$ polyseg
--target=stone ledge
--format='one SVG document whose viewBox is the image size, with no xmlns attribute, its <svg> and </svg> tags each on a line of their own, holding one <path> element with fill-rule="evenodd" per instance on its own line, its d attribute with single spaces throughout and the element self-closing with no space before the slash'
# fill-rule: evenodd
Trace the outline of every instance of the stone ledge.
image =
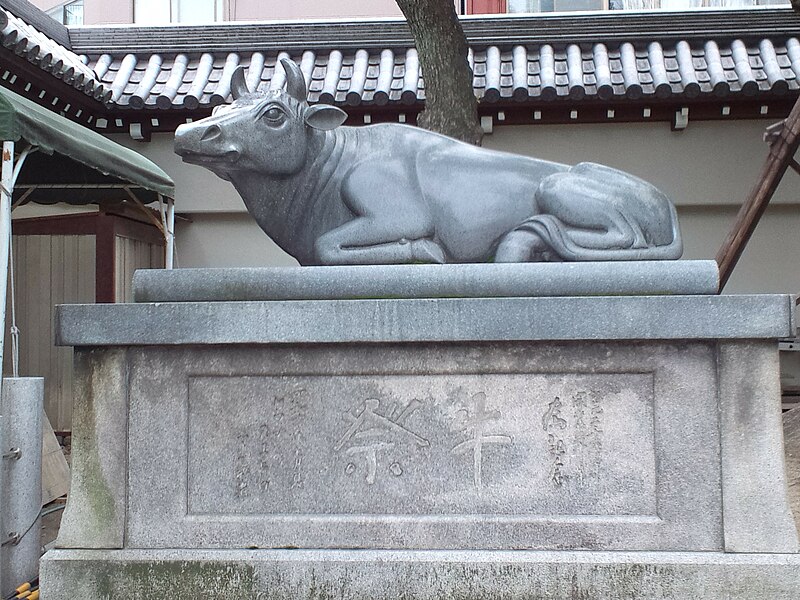
<svg viewBox="0 0 800 600">
<path fill-rule="evenodd" d="M 717 262 L 709 260 L 680 261 L 636 261 L 569 263 L 461 264 L 443 265 L 386 265 L 217 269 L 138 270 L 133 277 L 134 297 L 136 302 L 180 302 L 410 298 L 446 298 L 645 295 L 674 295 L 717 294 L 719 280 Z"/>
<path fill-rule="evenodd" d="M 585 598 L 655 600 L 796 600 L 800 582 L 800 555 L 782 554 L 667 553 L 645 552 L 475 551 L 257 550 L 192 551 L 184 550 L 52 550 L 43 557 L 41 565 L 42 597 L 48 600 L 100 597 L 121 600 L 150 597 L 156 590 L 158 597 L 218 599 L 237 597 L 263 600 L 350 599 L 394 600 L 398 598 L 426 600 L 457 598 L 468 600 L 572 600 Z"/>
<path fill-rule="evenodd" d="M 631 340 L 718 339 L 774 339 L 794 336 L 793 312 L 795 303 L 790 295 L 638 296 L 365 300 L 324 300 L 63 305 L 56 308 L 56 345 L 73 346 L 308 343 L 375 343 L 394 342 Z"/>
</svg>

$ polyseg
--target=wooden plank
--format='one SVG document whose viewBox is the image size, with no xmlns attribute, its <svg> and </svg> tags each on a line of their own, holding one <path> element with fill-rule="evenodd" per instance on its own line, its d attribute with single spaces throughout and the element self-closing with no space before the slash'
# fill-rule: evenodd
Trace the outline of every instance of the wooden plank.
<svg viewBox="0 0 800 600">
<path fill-rule="evenodd" d="M 13 220 L 13 234 L 17 236 L 40 235 L 94 235 L 96 230 L 96 223 L 97 213 L 69 215 L 51 217 L 36 217 Z"/>
<path fill-rule="evenodd" d="M 30 240 L 30 247 L 28 266 L 30 273 L 26 295 L 29 301 L 24 305 L 18 304 L 18 316 L 25 316 L 26 327 L 20 331 L 20 347 L 25 349 L 26 362 L 20 365 L 20 374 L 24 376 L 40 376 L 45 378 L 45 397 L 44 402 L 45 410 L 52 422 L 58 422 L 58 407 L 50 390 L 52 386 L 52 378 L 48 374 L 50 347 L 52 343 L 50 317 L 51 305 L 51 272 L 52 236 L 33 236 Z"/>
<path fill-rule="evenodd" d="M 160 269 L 165 267 L 165 248 L 157 245 L 150 245 L 150 268 L 156 268 Z"/>
<path fill-rule="evenodd" d="M 126 302 L 126 263 L 129 258 L 128 256 L 126 238 L 116 237 L 115 240 L 116 253 L 115 276 L 115 302 Z"/>
<path fill-rule="evenodd" d="M 55 422 L 60 431 L 68 422 L 65 418 L 65 410 L 62 391 L 62 383 L 58 359 L 58 349 L 54 344 L 54 306 L 65 302 L 65 289 L 67 285 L 67 280 L 73 279 L 73 273 L 67 270 L 72 258 L 68 236 L 51 236 L 51 270 L 50 274 L 51 288 L 50 300 L 47 313 L 41 317 L 46 319 L 49 324 L 47 346 L 49 351 L 47 369 L 44 374 L 45 378 L 46 397 L 50 405 L 54 407 L 56 415 Z"/>
<path fill-rule="evenodd" d="M 94 253 L 87 256 L 81 254 L 81 241 L 87 239 L 93 239 L 93 236 L 81 235 L 70 235 L 65 237 L 65 283 L 61 303 L 81 303 L 80 288 L 81 284 L 86 285 L 85 281 L 81 279 L 81 271 L 86 269 L 85 265 L 94 265 Z M 73 401 L 72 348 L 56 347 L 56 374 L 58 389 L 59 421 L 58 425 L 60 431 L 71 430 L 72 407 Z M 93 291 L 94 281 L 93 276 L 89 284 Z M 89 298 L 89 302 L 93 302 L 94 297 L 93 292 Z"/>
<path fill-rule="evenodd" d="M 770 151 L 758 177 L 757 182 L 742 205 L 735 223 L 721 247 L 716 258 L 720 271 L 720 292 L 723 290 L 755 229 L 796 152 L 800 143 L 800 99 L 798 99 L 784 123 L 783 127 L 770 145 Z"/>
<path fill-rule="evenodd" d="M 95 236 L 80 236 L 78 243 L 78 251 L 79 255 L 78 262 L 78 295 L 75 300 L 77 303 L 93 303 L 96 295 L 95 283 L 96 281 L 96 258 L 97 246 Z"/>
<path fill-rule="evenodd" d="M 143 223 L 123 218 L 117 218 L 115 222 L 115 231 L 116 235 L 128 238 L 145 241 L 156 244 L 165 245 L 164 237 L 160 230 L 150 223 Z"/>
<path fill-rule="evenodd" d="M 42 473 L 42 505 L 48 504 L 54 500 L 68 493 L 70 482 L 70 469 L 55 435 L 49 420 L 45 415 L 43 419 Z"/>
<path fill-rule="evenodd" d="M 71 278 L 72 284 L 65 292 L 64 303 L 94 303 L 95 297 L 95 252 L 96 244 L 94 235 L 71 236 L 72 252 L 72 266 L 68 271 L 73 274 Z M 57 349 L 58 353 L 58 378 L 60 382 L 60 396 L 58 401 L 60 409 L 59 431 L 70 431 L 72 427 L 73 393 L 73 349 L 69 347 L 62 347 Z"/>
<path fill-rule="evenodd" d="M 4 339 L 2 373 L 6 376 L 12 374 L 12 354 L 11 337 L 9 333 L 10 329 L 11 311 L 11 289 L 9 280 L 8 294 L 6 300 L 6 317 L 9 322 L 9 326 L 3 334 Z M 12 237 L 12 253 L 13 257 L 12 264 L 15 272 L 18 268 L 19 239 Z M 8 274 L 10 278 L 11 273 Z"/>
</svg>

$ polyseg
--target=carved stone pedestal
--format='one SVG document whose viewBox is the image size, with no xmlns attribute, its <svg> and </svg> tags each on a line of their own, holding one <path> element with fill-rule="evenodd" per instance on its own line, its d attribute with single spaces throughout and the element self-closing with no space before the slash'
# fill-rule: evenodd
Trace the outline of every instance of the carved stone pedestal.
<svg viewBox="0 0 800 600">
<path fill-rule="evenodd" d="M 717 598 L 749 600 L 795 598 L 800 581 L 797 535 L 786 498 L 776 340 L 793 334 L 789 296 L 628 296 L 610 297 L 466 298 L 153 303 L 59 307 L 59 342 L 76 347 L 76 394 L 72 489 L 56 549 L 42 560 L 44 600 L 85 597 L 142 598 L 152 589 L 179 598 L 525 598 Z"/>
</svg>

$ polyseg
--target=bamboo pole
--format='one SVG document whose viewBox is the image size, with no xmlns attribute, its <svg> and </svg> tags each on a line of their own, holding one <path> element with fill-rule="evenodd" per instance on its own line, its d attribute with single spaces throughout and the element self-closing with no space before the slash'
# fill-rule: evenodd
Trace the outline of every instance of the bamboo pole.
<svg viewBox="0 0 800 600">
<path fill-rule="evenodd" d="M 757 225 L 768 205 L 784 174 L 794 160 L 794 156 L 800 144 L 800 99 L 798 99 L 789 115 L 783 123 L 779 130 L 768 133 L 770 144 L 769 154 L 754 186 L 739 211 L 736 221 L 717 254 L 716 258 L 720 272 L 720 282 L 719 293 L 723 290 Z"/>
</svg>

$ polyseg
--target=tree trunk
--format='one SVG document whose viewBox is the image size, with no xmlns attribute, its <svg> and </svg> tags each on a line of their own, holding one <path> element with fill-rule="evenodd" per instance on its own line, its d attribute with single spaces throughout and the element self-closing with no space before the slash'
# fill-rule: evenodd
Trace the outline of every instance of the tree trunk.
<svg viewBox="0 0 800 600">
<path fill-rule="evenodd" d="M 466 38 L 455 10 L 453 0 L 395 0 L 406 18 L 415 40 L 425 84 L 425 108 L 418 118 L 418 126 L 477 145 L 481 144 L 483 133 L 479 122 L 476 99 L 472 85 L 473 75 L 467 60 L 468 48 Z"/>
</svg>

